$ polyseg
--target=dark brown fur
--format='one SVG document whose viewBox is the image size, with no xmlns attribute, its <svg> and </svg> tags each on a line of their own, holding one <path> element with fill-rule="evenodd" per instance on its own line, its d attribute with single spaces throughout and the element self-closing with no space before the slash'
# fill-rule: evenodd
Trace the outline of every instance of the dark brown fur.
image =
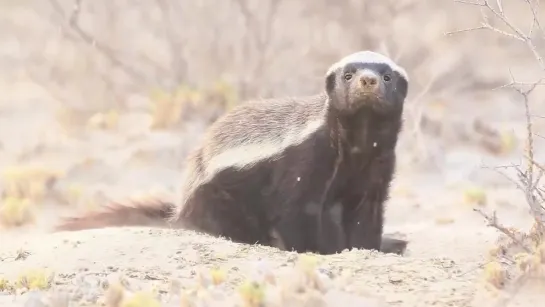
<svg viewBox="0 0 545 307">
<path fill-rule="evenodd" d="M 209 128 L 201 147 L 197 148 L 187 160 L 181 204 L 177 206 L 160 203 L 153 205 L 138 204 L 130 209 L 120 206 L 112 207 L 109 211 L 72 219 L 58 227 L 59 231 L 110 226 L 147 225 L 149 221 L 164 221 L 164 225 L 197 230 L 243 243 L 257 243 L 274 246 L 283 245 L 285 249 L 301 252 L 310 251 L 326 254 L 338 252 L 346 248 L 365 248 L 400 253 L 405 250 L 407 241 L 382 238 L 384 208 L 395 167 L 395 148 L 401 125 L 401 116 L 408 82 L 394 72 L 393 87 L 387 84 L 375 90 L 373 95 L 363 94 L 360 82 L 342 81 L 343 73 L 351 70 L 358 79 L 363 68 L 371 69 L 380 74 L 389 68 L 376 63 L 369 65 L 348 65 L 328 74 L 325 83 L 326 93 L 313 96 L 288 99 L 273 99 L 241 105 L 222 117 Z M 341 209 L 340 227 L 328 213 L 336 206 Z M 127 218 L 128 213 L 140 213 L 141 219 Z"/>
<path fill-rule="evenodd" d="M 175 207 L 173 204 L 160 201 L 154 201 L 150 202 L 141 202 L 129 204 L 124 204 L 116 203 L 102 207 L 100 211 L 89 213 L 83 217 L 75 217 L 65 218 L 62 224 L 57 226 L 55 230 L 68 230 L 72 231 L 77 230 L 103 228 L 113 226 L 119 227 L 128 226 L 140 226 L 142 225 L 162 227 L 167 225 L 168 218 L 172 215 Z"/>
</svg>

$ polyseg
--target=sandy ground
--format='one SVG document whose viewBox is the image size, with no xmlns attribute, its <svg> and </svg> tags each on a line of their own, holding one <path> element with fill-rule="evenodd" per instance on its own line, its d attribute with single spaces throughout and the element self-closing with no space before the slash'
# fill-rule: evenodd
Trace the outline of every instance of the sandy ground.
<svg viewBox="0 0 545 307">
<path fill-rule="evenodd" d="M 284 269 L 290 277 L 297 255 L 259 246 L 246 246 L 187 231 L 141 228 L 105 229 L 66 233 L 48 233 L 47 228 L 58 218 L 85 208 L 85 200 L 92 199 L 95 204 L 124 199 L 154 189 L 174 198 L 186 150 L 197 140 L 202 126 L 183 132 L 150 132 L 147 128 L 148 117 L 142 113 L 123 115 L 116 131 L 91 130 L 77 136 L 64 136 L 53 115 L 53 108 L 45 102 L 37 104 L 33 98 L 43 95 L 36 88 L 25 87 L 20 91 L 12 89 L 10 99 L 19 98 L 19 104 L 3 104 L 0 114 L 1 169 L 18 163 L 44 166 L 64 173 L 50 189 L 46 198 L 36 206 L 37 223 L 28 227 L 0 232 L 0 277 L 14 281 L 24 270 L 44 268 L 56 273 L 52 288 L 44 293 L 67 290 L 74 302 L 100 302 L 106 283 L 122 275 L 131 290 L 158 288 L 164 302 L 174 306 L 178 300 L 166 294 L 180 292 L 173 286 L 185 288 L 194 284 L 201 269 L 218 267 L 227 272 L 227 281 L 218 291 L 222 293 L 214 306 L 233 306 L 238 296 L 233 290 L 244 280 L 255 277 L 258 268 L 280 274 Z M 367 251 L 347 251 L 337 255 L 320 257 L 320 273 L 330 278 L 329 291 L 320 296 L 330 306 L 341 304 L 348 306 L 487 306 L 499 297 L 495 291 L 483 289 L 482 270 L 488 250 L 494 246 L 499 232 L 488 227 L 480 216 L 472 210 L 475 205 L 463 201 L 463 190 L 474 184 L 482 185 L 487 195 L 486 210 L 497 210 L 500 217 L 513 226 L 528 227 L 529 216 L 520 194 L 495 174 L 487 173 L 479 167 L 484 152 L 458 147 L 447 151 L 438 170 L 411 167 L 401 162 L 388 207 L 386 232 L 395 233 L 410 240 L 408 254 L 402 257 Z M 25 301 L 33 303 L 25 306 L 42 306 L 33 292 L 15 296 L 0 292 L 1 306 L 22 306 Z M 62 201 L 60 195 L 75 183 L 85 188 L 77 200 Z M 544 300 L 535 295 L 519 295 L 520 306 L 535 305 L 530 300 Z M 320 305 L 308 298 L 307 306 Z M 12 131 L 22 131 L 24 135 L 17 135 Z M 285 287 L 295 289 L 286 282 Z"/>
</svg>

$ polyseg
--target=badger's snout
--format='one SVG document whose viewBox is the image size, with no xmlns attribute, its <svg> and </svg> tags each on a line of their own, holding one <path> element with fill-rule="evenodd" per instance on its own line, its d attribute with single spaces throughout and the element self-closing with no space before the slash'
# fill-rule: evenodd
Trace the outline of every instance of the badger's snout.
<svg viewBox="0 0 545 307">
<path fill-rule="evenodd" d="M 371 93 L 378 94 L 380 89 L 380 83 L 379 85 L 380 80 L 379 76 L 374 72 L 366 69 L 360 73 L 359 78 L 360 85 L 362 89 L 365 93 Z"/>
</svg>

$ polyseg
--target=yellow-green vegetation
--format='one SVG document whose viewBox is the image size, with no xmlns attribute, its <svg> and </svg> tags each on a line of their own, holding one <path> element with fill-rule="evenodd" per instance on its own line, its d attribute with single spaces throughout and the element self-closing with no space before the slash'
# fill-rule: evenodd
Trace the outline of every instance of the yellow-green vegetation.
<svg viewBox="0 0 545 307">
<path fill-rule="evenodd" d="M 247 307 L 268 306 L 281 306 L 302 305 L 294 303 L 322 296 L 326 292 L 326 288 L 318 272 L 317 267 L 320 257 L 312 254 L 300 254 L 294 270 L 288 271 L 286 275 L 277 276 L 273 269 L 267 270 L 258 270 L 262 273 L 260 276 L 240 281 L 234 294 L 229 294 L 224 287 L 228 279 L 226 271 L 222 268 L 217 267 L 206 270 L 199 270 L 194 286 L 181 287 L 178 283 L 170 289 L 169 297 L 179 297 L 179 306 L 189 307 L 194 306 L 213 306 L 217 300 L 229 301 L 229 306 L 243 306 Z M 105 292 L 103 303 L 111 307 L 120 307 L 161 306 L 156 291 L 141 291 L 133 293 L 128 290 L 118 281 L 109 285 Z"/>
<path fill-rule="evenodd" d="M 503 156 L 511 154 L 518 146 L 518 141 L 515 135 L 512 131 L 508 130 L 500 130 L 487 125 L 481 121 L 476 121 L 474 125 L 475 131 L 478 138 L 478 144 L 480 144 L 484 150 L 491 154 L 496 155 Z"/>
<path fill-rule="evenodd" d="M 75 204 L 79 202 L 82 197 L 83 193 L 83 187 L 79 184 L 75 183 L 71 183 L 67 188 L 65 195 L 66 200 L 68 203 Z"/>
<path fill-rule="evenodd" d="M 44 269 L 31 269 L 24 272 L 20 275 L 15 283 L 14 288 L 18 289 L 37 290 L 44 290 L 50 288 L 54 278 L 54 274 Z"/>
<path fill-rule="evenodd" d="M 158 307 L 162 306 L 157 298 L 157 294 L 153 291 L 140 291 L 132 293 L 129 291 L 118 281 L 113 283 L 109 285 L 105 292 L 103 300 L 106 306 L 111 307 Z"/>
<path fill-rule="evenodd" d="M 1 278 L 0 279 L 0 292 L 9 292 L 13 291 L 13 286 L 7 279 Z"/>
<path fill-rule="evenodd" d="M 224 81 L 218 81 L 212 86 L 212 90 L 211 93 L 215 94 L 221 97 L 223 97 L 225 105 L 226 105 L 227 109 L 231 109 L 237 102 L 239 98 L 235 89 L 235 87 Z"/>
<path fill-rule="evenodd" d="M 465 204 L 468 204 L 481 206 L 485 206 L 487 203 L 487 195 L 484 189 L 480 187 L 474 186 L 470 187 L 465 190 L 463 195 Z"/>
<path fill-rule="evenodd" d="M 167 91 L 160 89 L 153 90 L 150 95 L 151 101 L 152 125 L 152 129 L 165 129 L 171 127 L 179 122 L 186 111 L 191 111 L 192 116 L 206 110 L 219 110 L 223 112 L 233 107 L 238 100 L 234 87 L 223 81 L 218 81 L 210 87 L 201 89 L 192 87 L 185 85 L 181 85 L 173 91 Z"/>
<path fill-rule="evenodd" d="M 223 270 L 218 268 L 215 268 L 210 271 L 211 280 L 214 285 L 218 285 L 222 283 L 226 280 L 227 275 L 226 271 Z"/>
<path fill-rule="evenodd" d="M 172 92 L 169 92 L 157 89 L 152 91 L 150 95 L 152 106 L 151 104 L 152 120 L 152 128 L 158 129 L 163 128 L 167 128 L 173 125 L 179 121 L 182 115 L 183 106 L 189 104 L 193 101 L 200 100 L 201 96 L 200 92 L 192 89 L 186 86 L 181 86 Z"/>
<path fill-rule="evenodd" d="M 63 201 L 67 204 L 71 206 L 76 206 L 84 211 L 93 211 L 99 208 L 99 204 L 93 196 L 92 193 L 88 193 L 81 184 L 75 183 L 71 183 L 65 190 L 59 191 Z"/>
<path fill-rule="evenodd" d="M 124 291 L 125 291 L 123 287 L 120 283 L 116 282 L 109 285 L 105 292 L 104 296 L 104 300 L 106 305 L 111 307 L 120 306 L 120 305 L 124 298 Z"/>
<path fill-rule="evenodd" d="M 3 193 L 2 197 L 27 198 L 34 201 L 39 201 L 43 199 L 47 193 L 49 187 L 64 174 L 62 172 L 57 170 L 39 166 L 25 165 L 16 165 L 18 166 L 7 167 L 2 173 Z"/>
<path fill-rule="evenodd" d="M 10 197 L 2 199 L 0 206 L 0 225 L 7 228 L 16 227 L 24 225 L 33 222 L 35 218 L 31 204 L 30 200 L 26 198 L 21 199 L 21 198 Z"/>
<path fill-rule="evenodd" d="M 100 112 L 95 114 L 88 119 L 87 123 L 87 127 L 91 129 L 97 129 L 110 130 L 114 129 L 118 126 L 119 118 L 119 114 L 117 110 L 113 109 L 106 112 Z"/>
<path fill-rule="evenodd" d="M 504 154 L 512 153 L 515 149 L 517 146 L 517 139 L 513 132 L 511 131 L 502 131 L 500 135 L 501 142 L 501 153 Z"/>
<path fill-rule="evenodd" d="M 448 217 L 439 217 L 435 219 L 435 223 L 438 225 L 444 225 L 451 224 L 455 222 L 454 218 Z"/>
<path fill-rule="evenodd" d="M 4 278 L 0 278 L 0 291 L 11 293 L 23 293 L 30 290 L 46 290 L 50 288 L 53 282 L 55 276 L 54 273 L 44 269 L 28 269 L 20 274 L 15 280 L 11 281 Z"/>
<path fill-rule="evenodd" d="M 249 307 L 253 307 L 262 306 L 265 296 L 265 284 L 261 284 L 257 282 L 253 281 L 245 281 L 239 288 L 238 292 L 242 299 L 244 306 Z"/>
<path fill-rule="evenodd" d="M 123 301 L 122 302 L 119 306 L 122 307 L 161 307 L 161 306 L 160 302 L 156 299 L 152 293 L 148 292 L 136 292 L 129 298 Z"/>
<path fill-rule="evenodd" d="M 542 205 L 545 201 L 545 197 L 542 192 L 545 185 L 541 178 L 545 170 L 545 164 L 541 161 L 534 160 L 537 156 L 534 145 L 535 136 L 539 134 L 534 127 L 532 93 L 544 79 L 545 75 L 537 76 L 535 81 L 530 87 L 522 86 L 511 73 L 511 83 L 503 86 L 519 96 L 523 104 L 520 108 L 524 108 L 526 132 L 525 147 L 521 157 L 525 162 L 524 166 L 512 164 L 517 174 L 512 180 L 515 186 L 525 194 L 520 200 L 528 206 L 534 220 L 533 228 L 528 232 L 505 226 L 498 219 L 495 213 L 487 214 L 479 211 L 487 221 L 489 225 L 496 228 L 504 235 L 497 247 L 491 253 L 491 261 L 484 267 L 484 278 L 497 289 L 509 288 L 520 289 L 529 278 L 527 277 L 537 275 L 539 280 L 545 279 L 545 263 L 543 255 L 545 243 L 545 209 Z M 485 17 L 489 13 L 492 18 L 483 18 L 481 22 L 482 28 L 489 30 L 494 35 L 500 34 L 511 39 L 524 41 L 535 60 L 536 67 L 545 68 L 543 64 L 542 55 L 533 51 L 538 49 L 532 35 L 533 29 L 527 35 L 526 30 L 518 30 L 519 26 L 515 24 L 505 12 L 500 0 L 495 6 L 485 0 L 479 8 Z M 508 153 L 516 147 L 517 140 L 514 134 L 509 132 L 498 133 L 479 123 L 474 126 L 476 131 L 498 140 L 498 145 L 488 146 L 494 153 Z M 478 189 L 465 192 L 466 201 L 482 205 L 486 205 L 486 195 L 483 190 Z M 535 8 L 533 3 L 527 1 L 523 8 L 533 12 Z M 498 22 L 510 29 L 505 32 L 496 27 Z M 534 24 L 539 24 L 538 15 L 534 14 L 533 19 Z M 501 173 L 500 168 L 496 169 Z"/>
<path fill-rule="evenodd" d="M 55 115 L 56 122 L 59 124 L 63 131 L 65 133 L 70 135 L 74 132 L 74 128 L 79 128 L 81 125 L 81 123 L 86 123 L 90 117 L 86 113 L 78 110 L 74 108 L 64 105 L 56 110 Z"/>
<path fill-rule="evenodd" d="M 44 199 L 53 183 L 61 177 L 63 173 L 57 170 L 36 166 L 12 166 L 2 171 L 2 178 L 3 192 L 0 201 L 0 225 L 4 227 L 17 227 L 34 221 L 33 206 Z"/>
<path fill-rule="evenodd" d="M 545 242 L 543 239 L 543 231 L 539 221 L 536 221 L 534 225 L 528 234 L 522 232 L 513 228 L 502 228 L 505 234 L 508 234 L 509 239 L 508 243 L 501 243 L 496 247 L 490 251 L 490 261 L 485 267 L 484 273 L 486 281 L 497 289 L 502 289 L 506 287 L 510 281 L 516 282 L 524 279 L 525 277 L 530 276 L 541 278 L 545 278 Z M 516 267 L 511 266 L 510 262 L 515 263 Z M 508 259 L 511 261 L 500 261 L 503 259 Z M 512 241 L 514 237 L 517 241 Z"/>
<path fill-rule="evenodd" d="M 485 265 L 484 270 L 484 275 L 485 281 L 493 286 L 498 289 L 500 289 L 504 287 L 507 277 L 507 273 L 505 269 L 499 262 L 495 261 L 491 261 Z"/>
</svg>

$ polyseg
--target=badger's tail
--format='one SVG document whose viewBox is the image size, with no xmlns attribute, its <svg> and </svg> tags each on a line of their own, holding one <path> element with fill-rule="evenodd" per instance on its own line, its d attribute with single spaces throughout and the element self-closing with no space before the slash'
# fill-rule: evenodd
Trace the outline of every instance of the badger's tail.
<svg viewBox="0 0 545 307">
<path fill-rule="evenodd" d="M 162 228 L 166 228 L 170 226 L 168 220 L 173 214 L 176 207 L 172 204 L 167 202 L 157 201 L 150 201 L 146 202 L 136 202 L 125 204 L 116 203 L 106 206 L 99 211 L 90 213 L 76 217 L 70 217 L 62 219 L 60 223 L 54 227 L 54 231 L 71 231 L 112 227 L 135 226 L 149 226 Z"/>
</svg>

